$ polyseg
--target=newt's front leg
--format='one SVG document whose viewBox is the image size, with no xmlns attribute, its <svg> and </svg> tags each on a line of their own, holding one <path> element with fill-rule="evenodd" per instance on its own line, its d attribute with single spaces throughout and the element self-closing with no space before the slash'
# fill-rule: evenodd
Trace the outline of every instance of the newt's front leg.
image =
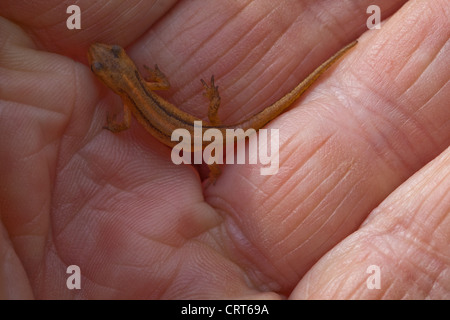
<svg viewBox="0 0 450 320">
<path fill-rule="evenodd" d="M 209 87 L 206 82 L 202 78 L 201 81 L 206 91 L 204 94 L 209 100 L 210 102 L 208 110 L 208 118 L 211 125 L 216 126 L 221 124 L 220 120 L 218 116 L 218 111 L 220 104 L 221 99 L 218 90 L 218 86 L 215 86 L 214 81 L 214 76 L 212 76 L 210 82 Z M 208 165 L 210 171 L 209 174 L 209 183 L 215 184 L 216 180 L 221 175 L 221 169 L 219 164 L 215 163 Z"/>
<path fill-rule="evenodd" d="M 103 128 L 108 130 L 114 133 L 117 133 L 125 130 L 129 128 L 131 123 L 132 117 L 131 109 L 125 104 L 124 105 L 124 110 L 123 121 L 121 122 L 116 121 L 116 115 L 112 116 L 108 114 L 107 119 L 107 125 L 103 127 Z"/>
</svg>

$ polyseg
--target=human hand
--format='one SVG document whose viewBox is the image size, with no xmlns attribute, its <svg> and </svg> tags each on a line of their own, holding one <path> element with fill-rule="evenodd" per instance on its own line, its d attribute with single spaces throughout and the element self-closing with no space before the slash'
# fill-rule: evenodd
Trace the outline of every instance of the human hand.
<svg viewBox="0 0 450 320">
<path fill-rule="evenodd" d="M 184 299 L 207 298 L 441 298 L 449 298 L 450 129 L 449 50 L 449 4 L 444 0 L 410 2 L 400 8 L 405 1 L 384 1 L 383 16 L 391 16 L 379 31 L 369 31 L 365 28 L 367 0 L 350 9 L 324 1 L 287 3 L 261 0 L 248 3 L 241 1 L 167 1 L 157 8 L 148 1 L 118 5 L 104 1 L 82 4 L 82 30 L 69 32 L 65 26 L 67 3 L 47 1 L 32 9 L 23 1 L 2 1 L 0 27 L 0 212 L 2 224 L 0 245 L 2 298 L 142 298 Z M 333 53 L 362 34 L 358 45 L 335 65 L 289 110 L 266 127 L 280 130 L 280 171 L 274 176 L 260 176 L 258 165 L 226 165 L 216 184 L 203 190 L 197 169 L 190 166 L 175 166 L 170 159 L 170 151 L 134 122 L 129 130 L 116 135 L 102 129 L 108 113 L 121 111 L 121 100 L 94 77 L 85 61 L 89 43 L 100 42 L 123 45 L 139 67 L 158 63 L 174 87 L 163 96 L 186 111 L 205 119 L 207 107 L 199 80 L 214 74 L 223 100 L 219 115 L 224 123 L 233 123 L 252 115 L 281 97 Z M 82 275 L 81 290 L 67 290 L 68 265 L 79 265 Z M 381 289 L 369 290 L 366 284 L 368 266 L 379 265 L 381 272 Z"/>
</svg>

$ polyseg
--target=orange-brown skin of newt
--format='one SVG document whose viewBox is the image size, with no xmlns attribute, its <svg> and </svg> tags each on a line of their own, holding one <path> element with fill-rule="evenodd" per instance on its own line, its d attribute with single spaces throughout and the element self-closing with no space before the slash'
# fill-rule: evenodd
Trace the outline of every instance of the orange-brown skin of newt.
<svg viewBox="0 0 450 320">
<path fill-rule="evenodd" d="M 194 121 L 201 121 L 201 120 L 179 109 L 175 106 L 162 98 L 152 91 L 168 89 L 170 85 L 167 79 L 156 65 L 154 70 L 144 66 L 148 71 L 150 76 L 144 80 L 134 63 L 120 46 L 95 43 L 90 46 L 88 54 L 89 63 L 93 72 L 111 89 L 122 98 L 124 105 L 124 122 L 117 122 L 108 116 L 108 123 L 105 128 L 113 132 L 119 132 L 129 128 L 132 114 L 149 132 L 161 142 L 170 147 L 177 145 L 179 141 L 171 141 L 172 132 L 176 129 L 181 128 L 187 129 L 193 138 L 194 126 Z M 354 41 L 340 50 L 316 69 L 305 79 L 292 90 L 279 100 L 251 117 L 236 124 L 228 125 L 221 125 L 217 113 L 220 103 L 220 97 L 212 76 L 210 87 L 201 79 L 206 91 L 205 95 L 210 99 L 208 115 L 210 123 L 202 126 L 203 131 L 212 128 L 220 129 L 225 140 L 226 135 L 225 130 L 242 128 L 244 131 L 250 128 L 257 130 L 261 128 L 284 111 L 310 87 L 319 76 L 324 72 L 346 52 L 358 42 Z M 212 142 L 203 141 L 202 149 Z"/>
</svg>

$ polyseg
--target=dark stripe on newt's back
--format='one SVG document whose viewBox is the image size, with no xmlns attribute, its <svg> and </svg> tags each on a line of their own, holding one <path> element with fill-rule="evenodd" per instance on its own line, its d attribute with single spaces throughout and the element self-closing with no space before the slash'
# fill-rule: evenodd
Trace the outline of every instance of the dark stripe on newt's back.
<svg viewBox="0 0 450 320">
<path fill-rule="evenodd" d="M 148 126 L 155 130 L 157 132 L 166 137 L 170 140 L 171 138 L 171 136 L 169 136 L 154 126 L 152 124 L 145 116 L 142 112 L 142 110 L 140 110 L 135 102 L 129 95 L 129 94 L 122 90 L 121 90 L 123 95 L 124 94 L 127 98 L 129 102 L 130 101 L 138 112 L 140 116 L 140 118 L 144 120 Z"/>
<path fill-rule="evenodd" d="M 154 97 L 148 92 L 146 87 L 144 86 L 142 81 L 143 81 L 138 71 L 136 69 L 135 71 L 135 75 L 141 87 L 144 91 L 146 95 L 152 102 L 155 105 L 169 117 L 175 118 L 177 120 L 185 125 L 190 127 L 194 130 L 194 124 L 189 121 L 187 121 L 178 115 L 170 112 L 167 109 L 160 105 L 158 101 L 154 99 Z M 199 121 L 202 121 L 202 127 L 207 129 L 211 128 L 215 128 L 219 129 L 224 128 L 232 128 L 235 126 L 231 125 L 214 125 L 216 126 L 205 124 L 200 118 Z"/>
<path fill-rule="evenodd" d="M 154 105 L 155 105 L 169 117 L 174 118 L 187 126 L 189 126 L 193 127 L 193 123 L 191 123 L 180 117 L 176 114 L 170 113 L 167 109 L 160 105 L 158 101 L 154 99 L 154 97 L 148 92 L 146 87 L 143 85 L 143 81 L 138 71 L 136 70 L 135 69 L 135 74 L 139 83 L 141 87 L 144 91 L 147 97 L 151 99 Z"/>
</svg>

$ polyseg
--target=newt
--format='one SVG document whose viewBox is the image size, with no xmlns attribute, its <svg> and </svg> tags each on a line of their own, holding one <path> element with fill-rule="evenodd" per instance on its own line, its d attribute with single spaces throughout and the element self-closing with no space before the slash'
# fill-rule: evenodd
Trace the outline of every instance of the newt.
<svg viewBox="0 0 450 320">
<path fill-rule="evenodd" d="M 158 90 L 166 90 L 170 88 L 170 84 L 167 78 L 160 70 L 157 65 L 152 69 L 144 65 L 149 73 L 149 77 L 143 77 L 132 60 L 128 56 L 123 48 L 117 45 L 111 45 L 95 43 L 90 46 L 88 53 L 88 59 L 92 71 L 104 84 L 120 96 L 124 104 L 124 112 L 123 121 L 119 122 L 108 114 L 107 124 L 104 128 L 116 133 L 129 129 L 133 115 L 148 132 L 161 142 L 169 147 L 173 147 L 179 143 L 171 140 L 172 133 L 175 129 L 182 128 L 187 129 L 193 137 L 194 131 L 194 121 L 203 121 L 194 116 L 181 110 L 154 92 Z M 296 101 L 317 79 L 324 72 L 351 48 L 356 45 L 358 41 L 354 41 L 341 49 L 317 68 L 307 77 L 293 89 L 279 100 L 247 119 L 235 124 L 225 125 L 221 123 L 218 117 L 218 111 L 221 99 L 212 75 L 209 86 L 202 78 L 201 82 L 205 89 L 205 96 L 210 100 L 208 112 L 209 123 L 201 126 L 203 131 L 213 128 L 220 130 L 225 138 L 227 129 L 241 129 L 245 130 L 252 128 L 257 131 L 279 115 Z M 210 177 L 213 182 L 221 174 L 217 166 L 211 167 Z M 203 140 L 202 145 L 202 150 L 211 142 Z"/>
</svg>

